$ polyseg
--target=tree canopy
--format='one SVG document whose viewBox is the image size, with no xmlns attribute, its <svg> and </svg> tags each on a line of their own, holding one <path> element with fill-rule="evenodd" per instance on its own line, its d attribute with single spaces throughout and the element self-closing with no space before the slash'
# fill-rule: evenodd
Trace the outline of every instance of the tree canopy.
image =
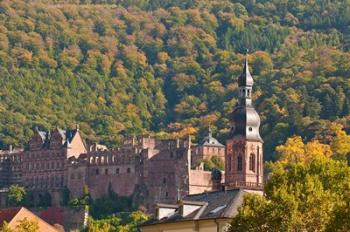
<svg viewBox="0 0 350 232">
<path fill-rule="evenodd" d="M 24 204 L 25 203 L 26 195 L 26 191 L 24 187 L 17 185 L 11 185 L 9 188 L 7 195 L 7 200 L 9 205 L 12 206 L 20 206 Z"/>
<path fill-rule="evenodd" d="M 345 159 L 339 159 L 336 149 L 333 155 L 329 145 L 322 144 L 317 141 L 312 141 L 304 144 L 300 137 L 295 137 L 287 140 L 286 144 L 277 147 L 280 158 L 277 162 L 269 164 L 270 174 L 267 183 L 265 187 L 264 196 L 250 194 L 245 197 L 243 205 L 239 209 L 238 214 L 233 220 L 229 231 L 311 231 L 350 231 L 349 209 L 350 201 L 350 167 Z"/>
<path fill-rule="evenodd" d="M 263 0 L 245 1 L 174 0 L 170 1 L 122 0 L 41 0 L 37 1 L 5 0 L 0 2 L 0 83 L 2 87 L 0 95 L 0 147 L 4 148 L 10 145 L 21 146 L 29 139 L 35 126 L 44 129 L 73 126 L 77 121 L 87 139 L 116 147 L 124 136 L 153 132 L 159 137 L 176 136 L 198 133 L 195 139 L 202 137 L 210 124 L 214 133 L 222 141 L 228 136 L 230 125 L 230 114 L 237 101 L 237 78 L 241 72 L 246 48 L 250 49 L 249 61 L 255 81 L 253 101 L 262 119 L 261 133 L 265 141 L 265 154 L 268 159 L 274 159 L 274 148 L 293 135 L 298 135 L 308 140 L 325 131 L 333 120 L 340 124 L 349 132 L 350 101 L 347 97 L 350 93 L 349 71 L 350 45 L 350 2 L 345 0 L 337 1 L 318 0 L 314 1 L 267 1 Z"/>
</svg>

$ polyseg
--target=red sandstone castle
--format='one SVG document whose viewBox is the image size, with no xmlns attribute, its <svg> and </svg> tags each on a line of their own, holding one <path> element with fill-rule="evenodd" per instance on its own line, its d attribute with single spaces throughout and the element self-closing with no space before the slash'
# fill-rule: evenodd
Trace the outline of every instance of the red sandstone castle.
<svg viewBox="0 0 350 232">
<path fill-rule="evenodd" d="M 244 188 L 261 189 L 263 182 L 263 142 L 259 134 L 260 119 L 252 104 L 252 92 L 253 80 L 246 61 L 243 71 L 238 81 L 239 87 L 239 101 L 232 114 L 233 127 L 225 146 L 221 144 L 212 136 L 211 132 L 198 144 L 192 144 L 190 138 L 182 139 L 160 140 L 145 136 L 125 140 L 120 148 L 116 150 L 108 150 L 105 146 L 94 144 L 87 144 L 81 136 L 78 125 L 75 130 L 62 130 L 57 128 L 47 132 L 36 130 L 24 151 L 3 151 L 0 155 L 0 187 L 5 188 L 12 184 L 19 184 L 25 186 L 34 203 L 49 194 L 53 205 L 59 205 L 62 200 L 63 192 L 68 189 L 72 198 L 82 196 L 84 187 L 87 185 L 92 198 L 96 199 L 106 194 L 111 189 L 120 196 L 131 196 L 136 203 L 150 209 L 155 202 L 173 202 L 185 195 L 223 189 Z M 204 170 L 202 160 L 217 156 L 225 162 L 225 170 L 224 174 Z M 0 198 L 0 205 L 4 205 L 6 200 Z"/>
</svg>

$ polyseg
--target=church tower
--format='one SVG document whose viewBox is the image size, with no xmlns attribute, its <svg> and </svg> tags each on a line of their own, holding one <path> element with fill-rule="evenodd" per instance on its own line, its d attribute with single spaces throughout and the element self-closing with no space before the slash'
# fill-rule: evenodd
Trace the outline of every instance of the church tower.
<svg viewBox="0 0 350 232">
<path fill-rule="evenodd" d="M 244 68 L 242 73 L 238 79 L 239 91 L 239 100 L 231 115 L 231 121 L 233 125 L 228 139 L 226 142 L 225 169 L 225 186 L 227 189 L 238 188 L 243 188 L 262 189 L 263 185 L 263 141 L 259 134 L 260 118 L 258 114 L 255 110 L 252 104 L 253 79 L 249 71 L 248 61 L 246 57 Z"/>
</svg>

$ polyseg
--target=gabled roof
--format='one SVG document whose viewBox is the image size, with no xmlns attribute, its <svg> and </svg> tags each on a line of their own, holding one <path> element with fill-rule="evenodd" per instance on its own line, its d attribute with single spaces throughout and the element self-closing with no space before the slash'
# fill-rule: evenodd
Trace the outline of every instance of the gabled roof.
<svg viewBox="0 0 350 232">
<path fill-rule="evenodd" d="M 39 230 L 37 231 L 42 232 L 58 232 L 58 230 L 54 227 L 24 207 L 19 207 L 15 208 L 10 208 L 0 209 L 0 225 L 4 223 L 5 221 L 9 223 L 9 228 L 13 229 L 17 226 L 20 221 L 26 218 L 31 221 L 34 220 L 38 222 Z"/>
<path fill-rule="evenodd" d="M 174 223 L 183 221 L 200 220 L 204 220 L 220 218 L 233 218 L 237 213 L 238 207 L 242 204 L 243 200 L 243 195 L 248 192 L 262 194 L 262 191 L 256 191 L 240 189 L 231 189 L 233 190 L 220 191 L 197 194 L 185 196 L 179 204 L 194 204 L 202 206 L 188 215 L 183 217 L 180 213 L 180 205 L 173 214 L 163 218 L 159 220 L 155 219 L 152 219 L 143 224 L 142 226 L 146 226 L 158 224 L 169 223 Z"/>
</svg>

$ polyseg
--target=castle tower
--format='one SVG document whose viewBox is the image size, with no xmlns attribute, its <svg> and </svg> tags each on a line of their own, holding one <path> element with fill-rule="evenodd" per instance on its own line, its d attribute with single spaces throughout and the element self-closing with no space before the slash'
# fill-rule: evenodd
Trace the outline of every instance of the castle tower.
<svg viewBox="0 0 350 232">
<path fill-rule="evenodd" d="M 260 118 L 258 114 L 255 110 L 252 104 L 252 89 L 254 81 L 249 71 L 247 57 L 246 59 L 243 71 L 238 80 L 239 90 L 239 100 L 231 115 L 231 120 L 233 124 L 228 140 L 226 142 L 225 169 L 225 184 L 226 188 L 246 188 L 261 189 L 263 186 L 263 141 L 259 134 Z"/>
</svg>

